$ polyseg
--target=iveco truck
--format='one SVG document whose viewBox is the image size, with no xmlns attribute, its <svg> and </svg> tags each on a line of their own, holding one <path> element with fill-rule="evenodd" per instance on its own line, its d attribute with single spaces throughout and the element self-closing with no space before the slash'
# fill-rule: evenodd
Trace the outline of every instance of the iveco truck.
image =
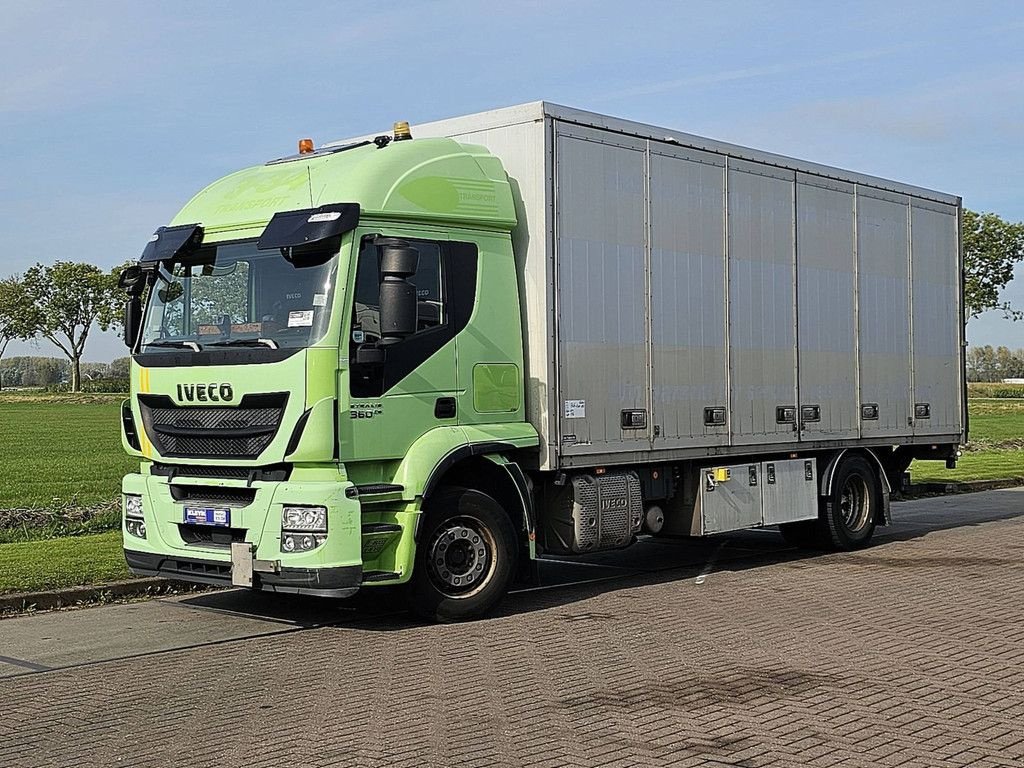
<svg viewBox="0 0 1024 768">
<path fill-rule="evenodd" d="M 631 546 L 641 537 L 703 536 L 773 525 L 794 545 L 845 550 L 861 547 L 890 519 L 889 498 L 914 458 L 955 462 L 966 433 L 959 197 L 559 105 L 539 102 L 332 143 L 301 140 L 298 153 L 239 171 L 207 186 L 151 237 L 138 263 L 124 271 L 126 341 L 131 351 L 131 395 L 122 408 L 123 444 L 141 465 L 123 480 L 123 529 L 126 560 L 134 573 L 281 593 L 344 597 L 361 590 L 400 584 L 418 614 L 442 622 L 473 617 L 491 609 L 516 579 L 529 577 L 541 555 L 578 556 Z"/>
</svg>

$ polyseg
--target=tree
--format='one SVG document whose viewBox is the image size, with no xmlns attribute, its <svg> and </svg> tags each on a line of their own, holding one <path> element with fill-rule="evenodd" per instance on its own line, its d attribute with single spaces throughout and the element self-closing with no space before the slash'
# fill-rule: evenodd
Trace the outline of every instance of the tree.
<svg viewBox="0 0 1024 768">
<path fill-rule="evenodd" d="M 42 336 L 59 348 L 71 363 L 71 391 L 79 392 L 81 384 L 81 359 L 90 330 L 94 323 L 104 330 L 120 323 L 119 313 L 124 295 L 117 286 L 117 276 L 114 272 L 106 273 L 94 265 L 59 261 L 49 266 L 37 264 L 26 271 L 17 291 L 19 297 L 15 304 L 15 331 L 21 339 Z"/>
<path fill-rule="evenodd" d="M 16 326 L 17 309 L 19 298 L 18 281 L 14 276 L 0 281 L 0 359 L 2 359 L 10 342 L 19 337 Z M 2 387 L 2 381 L 0 381 L 0 387 Z"/>
<path fill-rule="evenodd" d="M 1000 301 L 1000 293 L 1013 277 L 1015 265 L 1024 259 L 1024 222 L 1010 223 L 993 213 L 978 213 L 965 209 L 963 213 L 963 244 L 965 267 L 965 300 L 968 316 L 972 318 L 987 310 L 1001 310 L 1006 318 L 1016 320 L 1024 318 L 1024 312 L 1015 309 L 1006 301 Z"/>
</svg>

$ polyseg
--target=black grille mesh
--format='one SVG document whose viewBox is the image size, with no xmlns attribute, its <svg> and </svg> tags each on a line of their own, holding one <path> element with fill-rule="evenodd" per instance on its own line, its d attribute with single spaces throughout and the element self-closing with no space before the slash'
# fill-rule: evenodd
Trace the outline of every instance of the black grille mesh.
<svg viewBox="0 0 1024 768">
<path fill-rule="evenodd" d="M 239 407 L 207 406 L 178 406 L 167 396 L 139 395 L 140 406 L 147 435 L 162 456 L 177 457 L 254 459 L 262 453 L 274 438 L 280 425 L 287 400 L 287 393 L 244 396 Z"/>
</svg>

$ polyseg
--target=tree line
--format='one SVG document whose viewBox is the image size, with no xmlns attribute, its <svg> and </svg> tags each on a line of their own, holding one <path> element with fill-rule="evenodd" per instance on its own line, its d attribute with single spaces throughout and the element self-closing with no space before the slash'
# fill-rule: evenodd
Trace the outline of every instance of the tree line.
<svg viewBox="0 0 1024 768">
<path fill-rule="evenodd" d="M 999 382 L 1005 379 L 1024 379 L 1024 349 L 1011 350 L 1004 346 L 995 347 L 988 345 L 969 348 L 966 356 L 967 376 L 969 381 L 976 382 Z"/>
<path fill-rule="evenodd" d="M 0 360 L 0 389 L 21 388 L 56 389 L 70 388 L 71 366 L 67 359 L 43 356 L 15 356 Z M 124 355 L 108 363 L 100 362 L 81 362 L 81 387 L 85 390 L 123 392 L 128 390 L 130 367 L 130 358 Z"/>
<path fill-rule="evenodd" d="M 122 266 L 107 273 L 93 264 L 58 261 L 51 265 L 36 264 L 23 274 L 0 280 L 0 360 L 11 341 L 41 339 L 53 343 L 67 359 L 70 371 L 70 390 L 79 392 L 82 382 L 82 357 L 90 331 L 95 327 L 105 330 L 120 326 L 125 295 L 118 289 L 117 280 Z M 1000 310 L 1009 319 L 1020 320 L 1024 314 L 1003 298 L 1002 291 L 1013 277 L 1014 267 L 1024 259 L 1024 222 L 1011 223 L 992 213 L 978 213 L 965 209 L 963 213 L 963 245 L 965 268 L 965 301 L 968 318 L 972 318 L 988 310 Z"/>
</svg>

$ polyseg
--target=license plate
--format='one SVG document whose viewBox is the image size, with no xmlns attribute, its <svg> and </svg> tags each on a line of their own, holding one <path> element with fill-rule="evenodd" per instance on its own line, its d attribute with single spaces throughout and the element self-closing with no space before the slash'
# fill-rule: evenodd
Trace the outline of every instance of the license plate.
<svg viewBox="0 0 1024 768">
<path fill-rule="evenodd" d="M 230 508 L 208 507 L 184 507 L 184 523 L 191 524 L 230 527 Z"/>
</svg>

